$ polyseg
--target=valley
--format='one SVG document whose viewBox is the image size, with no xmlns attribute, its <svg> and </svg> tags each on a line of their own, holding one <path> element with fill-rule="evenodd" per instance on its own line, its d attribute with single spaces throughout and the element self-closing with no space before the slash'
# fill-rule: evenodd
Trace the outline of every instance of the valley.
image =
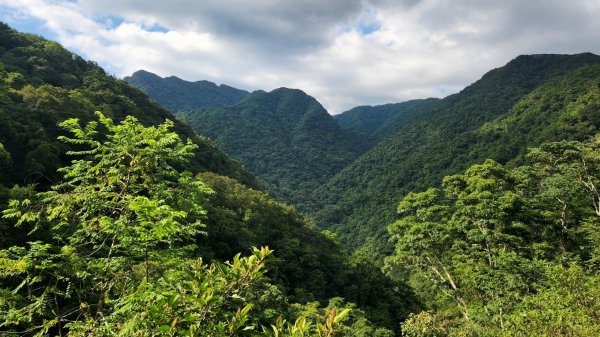
<svg viewBox="0 0 600 337">
<path fill-rule="evenodd" d="M 595 336 L 600 334 L 600 268 L 600 56 L 590 53 L 521 55 L 489 72 L 459 92 L 442 98 L 422 98 L 374 106 L 359 106 L 333 116 L 314 98 L 299 88 L 247 91 L 202 80 L 191 83 L 174 76 L 162 77 L 142 69 L 121 80 L 56 42 L 0 25 L 0 334 L 30 336 L 354 336 Z"/>
</svg>

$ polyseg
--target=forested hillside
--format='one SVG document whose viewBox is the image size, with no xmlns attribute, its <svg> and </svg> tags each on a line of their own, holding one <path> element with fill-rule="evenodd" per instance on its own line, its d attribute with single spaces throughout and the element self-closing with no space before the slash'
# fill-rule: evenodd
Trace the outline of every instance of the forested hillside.
<svg viewBox="0 0 600 337">
<path fill-rule="evenodd" d="M 68 118 L 76 117 L 86 121 L 91 119 L 96 109 L 118 121 L 129 115 L 135 116 L 145 125 L 162 123 L 167 117 L 173 119 L 172 114 L 151 101 L 142 93 L 125 82 L 108 75 L 97 65 L 71 53 L 55 42 L 45 40 L 37 36 L 17 33 L 3 23 L 0 27 L 1 61 L 0 112 L 2 119 L 0 126 L 0 142 L 10 154 L 10 164 L 5 165 L 1 175 L 6 185 L 36 183 L 47 185 L 56 182 L 60 177 L 55 171 L 70 160 L 63 154 L 71 148 L 57 141 L 57 136 L 64 134 L 56 124 Z M 233 177 L 252 186 L 257 186 L 254 178 L 244 170 L 240 164 L 230 159 L 210 142 L 195 135 L 191 129 L 183 123 L 175 120 L 175 131 L 183 137 L 190 137 L 198 147 L 196 154 L 189 162 L 187 168 L 195 173 L 208 170 Z"/>
<path fill-rule="evenodd" d="M 425 115 L 420 116 L 393 135 L 385 139 L 364 155 L 342 171 L 314 193 L 314 202 L 311 208 L 315 213 L 319 224 L 332 228 L 349 247 L 357 248 L 366 243 L 371 247 L 380 247 L 386 243 L 385 225 L 393 219 L 396 204 L 408 192 L 439 184 L 445 175 L 460 172 L 470 165 L 490 158 L 505 162 L 543 141 L 562 138 L 577 139 L 594 134 L 596 127 L 598 76 L 597 66 L 578 68 L 600 62 L 600 57 L 592 54 L 570 55 L 542 55 L 520 56 L 503 67 L 489 72 L 480 80 L 456 94 L 443 99 L 438 108 Z"/>
<path fill-rule="evenodd" d="M 440 99 L 431 98 L 414 100 L 401 103 L 388 104 L 377 106 L 360 106 L 334 116 L 335 120 L 342 129 L 360 135 L 369 140 L 376 142 L 393 133 L 403 126 L 416 118 L 420 115 L 423 115 L 437 108 L 440 103 Z"/>
<path fill-rule="evenodd" d="M 330 335 L 351 336 L 392 336 L 399 327 L 398 322 L 420 308 L 409 287 L 391 280 L 366 261 L 349 259 L 332 234 L 322 233 L 293 208 L 276 202 L 265 193 L 250 188 L 257 185 L 255 178 L 204 138 L 198 136 L 183 123 L 173 119 L 173 115 L 148 99 L 142 92 L 106 74 L 100 67 L 39 36 L 20 34 L 2 24 L 0 32 L 2 74 L 0 85 L 0 211 L 0 333 L 31 335 L 207 335 L 242 334 L 246 330 L 260 336 Z M 307 128 L 315 119 L 305 118 Z"/>
<path fill-rule="evenodd" d="M 600 55 L 522 55 L 459 92 L 443 99 L 425 99 L 373 107 L 362 106 L 332 118 L 314 98 L 297 89 L 248 92 L 203 81 L 192 83 L 139 71 L 130 79 L 178 114 L 178 118 L 134 87 L 105 73 L 102 68 L 39 36 L 19 33 L 0 23 L 0 336 L 232 336 L 283 337 L 600 336 Z"/>
<path fill-rule="evenodd" d="M 232 105 L 240 101 L 249 94 L 248 92 L 225 85 L 217 85 L 208 81 L 201 81 L 191 82 L 183 80 L 174 76 L 163 78 L 157 75 L 140 69 L 131 75 L 124 78 L 125 81 L 139 88 L 150 97 L 155 100 L 162 106 L 174 113 L 194 109 L 209 107 L 219 107 Z"/>
<path fill-rule="evenodd" d="M 302 204 L 310 193 L 324 183 L 336 173 L 349 164 L 367 149 L 370 144 L 361 137 L 344 132 L 320 104 L 312 97 L 299 90 L 293 89 L 281 88 L 270 92 L 257 91 L 248 96 L 241 102 L 231 107 L 194 110 L 179 113 L 178 117 L 186 122 L 197 132 L 210 138 L 227 153 L 244 164 L 247 169 L 258 177 L 266 190 L 277 198 L 297 206 Z"/>
<path fill-rule="evenodd" d="M 403 323 L 403 334 L 407 336 L 594 336 L 600 335 L 600 302 L 596 301 L 600 293 L 599 259 L 600 255 L 600 212 L 597 186 L 600 182 L 600 138 L 598 134 L 583 141 L 565 141 L 546 143 L 530 150 L 524 161 L 526 165 L 510 168 L 490 159 L 472 166 L 462 173 L 445 177 L 440 188 L 431 187 L 421 192 L 407 194 L 398 205 L 399 220 L 388 227 L 396 246 L 392 255 L 386 259 L 386 270 L 399 279 L 407 279 L 430 310 L 412 316 Z"/>
</svg>

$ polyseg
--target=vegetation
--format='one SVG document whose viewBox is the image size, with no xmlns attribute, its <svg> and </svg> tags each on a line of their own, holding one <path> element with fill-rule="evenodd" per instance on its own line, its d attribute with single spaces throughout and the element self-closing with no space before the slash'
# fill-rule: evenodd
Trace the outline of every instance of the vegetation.
<svg viewBox="0 0 600 337">
<path fill-rule="evenodd" d="M 273 196 L 314 212 L 316 221 L 257 189 L 257 180 L 236 162 L 149 99 L 142 92 L 105 74 L 101 68 L 40 37 L 18 33 L 0 24 L 0 160 L 0 334 L 31 336 L 318 336 L 322 337 L 463 336 L 600 336 L 600 162 L 600 57 L 591 54 L 521 56 L 458 93 L 442 100 L 430 99 L 376 107 L 359 107 L 336 118 L 338 123 L 311 97 L 298 90 L 287 89 L 250 93 L 202 82 L 191 83 L 138 71 L 134 76 L 156 84 L 153 91 L 170 82 L 174 103 L 202 90 L 197 102 L 224 106 L 178 111 L 179 115 L 255 172 Z"/>
<path fill-rule="evenodd" d="M 153 102 L 138 90 L 108 75 L 93 62 L 88 62 L 68 51 L 58 44 L 33 35 L 18 33 L 4 24 L 0 24 L 0 125 L 0 142 L 10 155 L 11 162 L 7 165 L 0 165 L 2 181 L 5 185 L 36 183 L 48 187 L 59 180 L 56 170 L 70 162 L 64 154 L 73 147 L 56 141 L 57 136 L 66 135 L 56 124 L 75 116 L 83 121 L 90 121 L 96 108 L 112 119 L 120 121 L 129 115 L 135 116 L 145 125 L 157 125 L 173 115 Z M 206 139 L 196 136 L 190 128 L 179 121 L 174 122 L 174 131 L 184 137 L 189 138 L 197 145 L 196 155 L 185 165 L 192 172 L 211 171 L 233 177 L 252 186 L 257 186 L 256 180 L 242 168 L 240 164 L 230 159 Z"/>
<path fill-rule="evenodd" d="M 62 141 L 82 148 L 69 154 L 79 157 L 61 170 L 65 179 L 47 192 L 28 191 L 28 198 L 12 199 L 3 217 L 13 221 L 21 229 L 27 228 L 36 240 L 22 245 L 13 242 L 0 252 L 0 328 L 7 333 L 31 335 L 110 336 L 116 335 L 213 336 L 238 335 L 277 336 L 356 336 L 357 332 L 372 331 L 387 337 L 391 331 L 373 326 L 360 310 L 348 321 L 360 329 L 340 327 L 340 322 L 350 314 L 350 308 L 330 307 L 321 311 L 316 304 L 290 306 L 277 287 L 265 280 L 263 268 L 271 250 L 265 246 L 246 258 L 236 254 L 230 262 L 205 264 L 198 254 L 203 249 L 195 243 L 203 230 L 206 211 L 202 206 L 214 191 L 188 172 L 177 171 L 176 166 L 192 156 L 196 146 L 190 141 L 183 143 L 177 134 L 169 131 L 174 123 L 168 121 L 157 127 L 144 127 L 131 115 L 118 126 L 98 112 L 99 122 L 92 121 L 83 127 L 76 119 L 68 119 L 60 125 L 71 132 L 73 137 L 61 137 Z M 107 130 L 100 142 L 98 130 L 100 124 Z M 286 323 L 285 318 L 295 319 L 294 323 Z M 300 317 L 304 310 L 313 314 Z M 337 299 L 336 304 L 347 305 Z"/>
<path fill-rule="evenodd" d="M 131 75 L 124 78 L 125 81 L 139 88 L 161 105 L 174 113 L 195 109 L 210 107 L 219 107 L 232 105 L 240 101 L 249 94 L 249 92 L 224 85 L 217 85 L 208 81 L 189 82 L 173 76 L 162 78 L 157 75 L 140 69 Z"/>
<path fill-rule="evenodd" d="M 386 137 L 394 133 L 403 126 L 409 123 L 420 115 L 426 114 L 435 109 L 439 106 L 440 100 L 433 98 L 427 99 L 420 99 L 399 103 L 376 106 L 360 106 L 334 116 L 335 120 L 342 129 L 359 135 L 376 143 Z"/>
<path fill-rule="evenodd" d="M 217 335 L 223 331 L 261 335 L 331 335 L 335 327 L 336 336 L 391 336 L 399 327 L 398 322 L 420 308 L 407 286 L 390 280 L 366 261 L 351 261 L 331 234 L 322 234 L 293 208 L 275 202 L 267 194 L 249 188 L 256 182 L 252 176 L 180 122 L 158 123 L 171 115 L 148 100 L 144 95 L 109 76 L 92 63 L 85 62 L 56 44 L 58 52 L 69 56 L 57 60 L 46 54 L 45 46 L 53 43 L 28 34 L 19 34 L 6 27 L 4 39 L 17 43 L 3 54 L 2 111 L 4 136 L 0 148 L 0 207 L 6 215 L 0 221 L 0 258 L 0 331 L 32 335 L 102 335 L 143 333 L 150 334 Z M 66 88 L 25 70 L 31 69 L 29 53 L 47 59 L 46 66 L 59 69 L 64 76 L 69 71 L 83 79 Z M 108 111 L 107 116 L 91 114 L 96 104 Z M 59 64 L 77 60 L 83 71 L 72 66 Z M 104 87 L 86 87 L 98 80 Z M 273 258 L 270 249 L 250 249 L 269 246 L 276 251 Z M 183 144 L 179 139 L 188 135 L 191 140 Z M 251 256 L 241 257 L 238 252 L 251 252 Z M 337 324 L 345 316 L 346 327 Z M 200 312 L 206 320 L 197 321 Z"/>
<path fill-rule="evenodd" d="M 335 176 L 313 194 L 313 202 L 308 209 L 313 210 L 319 225 L 326 226 L 339 235 L 343 243 L 354 249 L 366 244 L 365 251 L 379 251 L 380 258 L 389 251 L 384 224 L 393 221 L 395 206 L 403 196 L 414 190 L 420 190 L 439 184 L 444 176 L 457 173 L 471 165 L 489 158 L 505 163 L 524 153 L 528 147 L 539 145 L 543 142 L 564 139 L 582 140 L 594 133 L 598 126 L 595 119 L 598 114 L 598 81 L 600 74 L 597 64 L 600 58 L 589 53 L 571 56 L 555 55 L 520 56 L 504 67 L 491 71 L 480 80 L 457 94 L 443 99 L 438 109 L 417 118 L 380 143 Z"/>
<path fill-rule="evenodd" d="M 600 334 L 600 307 L 597 299 L 600 294 L 599 246 L 600 212 L 597 186 L 600 181 L 600 135 L 587 142 L 567 141 L 545 144 L 529 152 L 530 165 L 510 169 L 492 160 L 470 167 L 464 174 L 445 177 L 441 189 L 432 188 L 420 193 L 408 193 L 397 206 L 402 217 L 388 228 L 396 244 L 396 251 L 385 261 L 391 273 L 407 278 L 431 310 L 411 317 L 403 326 L 404 335 L 411 336 L 594 336 Z"/>
<path fill-rule="evenodd" d="M 258 177 L 266 190 L 278 199 L 293 204 L 301 209 L 307 195 L 322 184 L 366 150 L 368 143 L 341 130 L 334 120 L 316 100 L 299 90 L 280 88 L 268 93 L 259 91 L 253 93 L 241 102 L 231 107 L 194 110 L 179 113 L 178 117 L 186 122 L 197 132 L 210 138 L 227 153 L 244 164 L 247 169 Z"/>
</svg>

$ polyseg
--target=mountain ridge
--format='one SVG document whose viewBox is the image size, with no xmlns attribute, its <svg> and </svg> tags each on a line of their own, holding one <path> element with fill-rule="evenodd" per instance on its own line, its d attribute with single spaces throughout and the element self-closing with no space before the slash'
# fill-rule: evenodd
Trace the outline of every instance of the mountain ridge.
<svg viewBox="0 0 600 337">
<path fill-rule="evenodd" d="M 229 107 L 192 110 L 179 113 L 178 117 L 185 121 L 197 132 L 210 138 L 234 158 L 240 161 L 264 183 L 265 189 L 281 200 L 300 206 L 308 192 L 325 182 L 327 178 L 347 165 L 367 149 L 368 143 L 353 135 L 344 132 L 316 99 L 299 89 L 279 88 L 270 92 L 258 91 L 252 93 L 235 105 Z"/>
<path fill-rule="evenodd" d="M 250 93 L 249 92 L 223 84 L 218 85 L 210 81 L 202 80 L 193 82 L 184 80 L 175 76 L 161 77 L 145 70 L 138 70 L 130 76 L 126 76 L 124 80 L 133 85 L 141 89 L 147 94 L 173 113 L 180 111 L 207 107 L 226 106 L 237 103 Z"/>
<path fill-rule="evenodd" d="M 492 70 L 475 82 L 458 93 L 444 98 L 440 107 L 417 117 L 394 134 L 385 139 L 340 172 L 313 193 L 311 203 L 304 208 L 310 209 L 321 226 L 331 225 L 349 247 L 355 249 L 368 242 L 377 242 L 385 247 L 385 226 L 393 220 L 396 205 L 402 195 L 410 191 L 437 185 L 442 177 L 464 169 L 476 159 L 464 157 L 473 140 L 468 131 L 474 130 L 506 113 L 520 99 L 548 80 L 587 64 L 600 63 L 600 57 L 590 53 L 572 55 L 545 55 L 519 56 L 503 67 Z"/>
<path fill-rule="evenodd" d="M 174 122 L 174 130 L 183 138 L 190 138 L 198 147 L 187 169 L 193 172 L 210 171 L 229 176 L 239 180 L 250 186 L 258 186 L 256 180 L 237 162 L 232 160 L 205 138 L 199 137 L 185 124 L 175 119 L 172 113 L 152 101 L 139 90 L 109 75 L 93 62 L 87 61 L 56 43 L 34 35 L 18 33 L 6 24 L 0 24 L 0 42 L 4 48 L 0 54 L 2 66 L 3 103 L 0 107 L 4 123 L 0 123 L 0 142 L 11 155 L 12 165 L 6 174 L 8 183 L 51 183 L 57 179 L 56 170 L 67 162 L 67 157 L 60 152 L 67 149 L 55 138 L 63 133 L 56 124 L 70 117 L 76 117 L 85 122 L 94 119 L 94 111 L 99 110 L 116 121 L 122 120 L 128 115 L 132 115 L 145 125 L 158 125 L 168 118 Z"/>
<path fill-rule="evenodd" d="M 334 116 L 336 121 L 344 130 L 362 135 L 371 139 L 378 141 L 393 133 L 399 128 L 405 124 L 410 122 L 420 114 L 425 113 L 437 107 L 437 105 L 441 100 L 437 98 L 427 98 L 425 99 L 417 99 L 399 103 L 388 103 L 383 105 L 373 106 L 359 106 Z"/>
</svg>

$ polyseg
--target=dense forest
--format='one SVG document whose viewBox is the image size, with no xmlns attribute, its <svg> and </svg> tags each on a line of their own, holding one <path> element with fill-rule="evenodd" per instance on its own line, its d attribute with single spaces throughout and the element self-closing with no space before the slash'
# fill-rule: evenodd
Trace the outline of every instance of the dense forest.
<svg viewBox="0 0 600 337">
<path fill-rule="evenodd" d="M 382 141 L 331 179 L 312 194 L 314 204 L 307 208 L 314 212 L 318 223 L 331 228 L 348 247 L 357 248 L 367 244 L 365 251 L 388 250 L 385 226 L 393 220 L 396 204 L 409 192 L 440 184 L 444 176 L 461 172 L 472 164 L 480 163 L 489 158 L 504 164 L 519 158 L 531 147 L 539 145 L 543 142 L 566 139 L 582 140 L 593 135 L 597 129 L 598 101 L 599 57 L 591 54 L 574 55 L 534 55 L 518 57 L 503 67 L 490 71 L 481 79 L 457 94 L 443 98 L 438 108 L 416 118 Z"/>
<path fill-rule="evenodd" d="M 240 101 L 249 94 L 247 91 L 242 90 L 225 85 L 217 85 L 208 81 L 189 82 L 173 76 L 163 78 L 157 75 L 140 69 L 131 75 L 124 78 L 125 81 L 139 88 L 150 97 L 160 103 L 160 105 L 175 113 L 195 109 L 210 107 L 219 107 L 232 105 Z"/>
<path fill-rule="evenodd" d="M 177 117 L 189 124 L 194 131 L 211 139 L 228 154 L 241 163 L 260 180 L 266 190 L 275 197 L 302 209 L 308 195 L 365 152 L 372 144 L 363 137 L 346 132 L 340 128 L 332 117 L 314 98 L 297 89 L 280 88 L 270 92 L 258 91 L 254 92 L 238 103 L 229 107 L 197 109 L 177 112 Z"/>
<path fill-rule="evenodd" d="M 70 161 L 65 155 L 69 147 L 56 140 L 58 136 L 64 134 L 57 126 L 58 122 L 74 117 L 87 121 L 92 118 L 95 109 L 116 120 L 123 120 L 127 115 L 136 116 L 144 125 L 157 124 L 172 116 L 167 110 L 152 102 L 146 96 L 123 81 L 117 80 L 106 74 L 102 68 L 66 50 L 56 42 L 48 41 L 36 36 L 16 33 L 3 24 L 0 28 L 0 55 L 2 82 L 0 86 L 2 122 L 0 126 L 0 142 L 11 155 L 11 169 L 3 171 L 5 185 L 35 183 L 48 185 L 58 180 L 57 169 Z M 197 135 L 185 124 L 175 120 L 174 130 L 183 137 L 190 138 L 198 147 L 186 168 L 194 173 L 208 170 L 233 177 L 255 187 L 257 182 L 239 163 L 232 160 L 210 142 Z"/>
<path fill-rule="evenodd" d="M 0 31 L 0 332 L 9 336 L 346 336 L 350 337 L 525 336 L 600 336 L 600 132 L 600 57 L 592 54 L 520 56 L 454 95 L 372 107 L 360 106 L 332 118 L 315 99 L 296 89 L 248 92 L 204 81 L 190 82 L 139 71 L 125 81 L 109 76 L 102 68 L 39 36 L 19 33 L 2 23 Z"/>
<path fill-rule="evenodd" d="M 435 98 L 428 98 L 430 99 L 413 100 L 401 103 L 388 104 L 377 106 L 360 106 L 334 116 L 337 123 L 344 130 L 360 135 L 370 141 L 375 143 L 392 134 L 400 128 L 420 115 L 424 115 L 438 107 L 440 100 Z"/>
<path fill-rule="evenodd" d="M 407 192 L 439 184 L 445 175 L 457 173 L 471 165 L 490 158 L 502 163 L 518 162 L 530 147 L 549 141 L 566 139 L 581 140 L 593 134 L 598 122 L 594 120 L 597 109 L 593 92 L 598 74 L 592 68 L 579 68 L 600 63 L 600 57 L 592 54 L 573 55 L 526 55 L 518 57 L 504 66 L 489 72 L 459 93 L 442 99 L 426 99 L 386 105 L 357 107 L 334 117 L 342 132 L 336 129 L 323 110 L 319 119 L 307 128 L 290 129 L 289 115 L 302 110 L 301 96 L 285 101 L 283 107 L 276 99 L 285 88 L 270 93 L 256 92 L 230 107 L 200 109 L 176 112 L 179 118 L 187 122 L 197 132 L 211 139 L 258 177 L 266 190 L 280 200 L 291 204 L 314 217 L 318 226 L 332 230 L 350 250 L 358 249 L 375 254 L 378 261 L 392 249 L 387 240 L 386 225 L 393 220 L 395 206 Z M 136 81 L 136 86 L 152 88 L 153 82 Z M 308 150 L 317 155 L 302 155 Z"/>
<path fill-rule="evenodd" d="M 29 335 L 124 335 L 220 335 L 224 334 L 289 335 L 305 334 L 327 336 L 334 330 L 346 335 L 393 335 L 399 328 L 397 323 L 421 308 L 409 287 L 392 280 L 365 261 L 350 259 L 331 233 L 323 233 L 293 208 L 279 203 L 257 189 L 258 180 L 204 138 L 198 136 L 138 90 L 106 74 L 101 68 L 38 36 L 18 33 L 3 24 L 0 31 L 2 72 L 2 134 L 0 152 L 2 218 L 0 222 L 0 331 Z"/>
</svg>

